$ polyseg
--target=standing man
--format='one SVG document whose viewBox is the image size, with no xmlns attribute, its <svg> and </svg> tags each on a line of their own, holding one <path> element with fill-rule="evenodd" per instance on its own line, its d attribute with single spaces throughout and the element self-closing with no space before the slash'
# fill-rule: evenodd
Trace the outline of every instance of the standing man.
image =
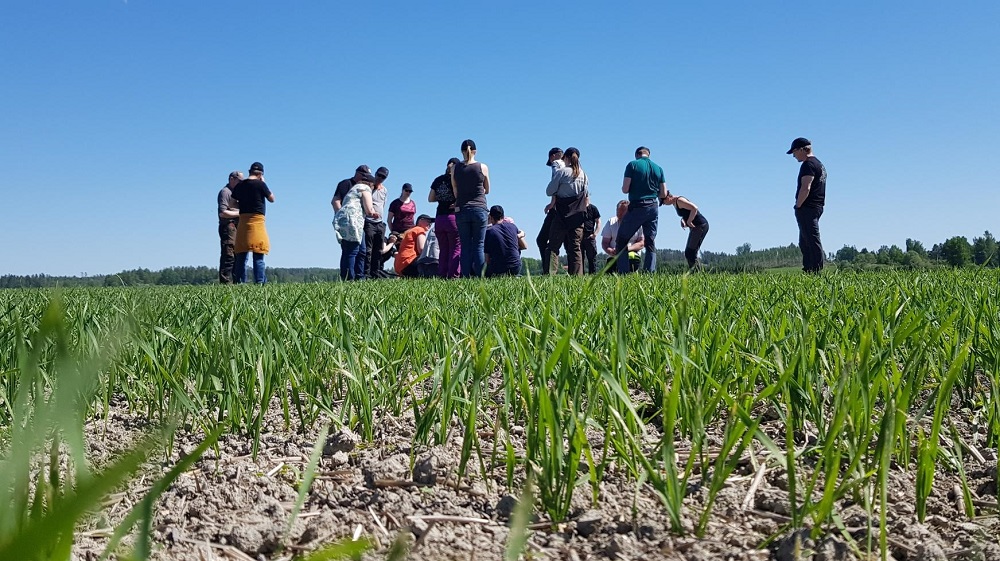
<svg viewBox="0 0 1000 561">
<path fill-rule="evenodd" d="M 219 283 L 224 284 L 232 284 L 236 261 L 235 256 L 234 246 L 239 216 L 239 210 L 232 198 L 232 190 L 243 178 L 243 173 L 239 171 L 234 171 L 229 174 L 228 182 L 218 193 L 217 201 L 219 222 L 219 233 L 221 245 L 221 251 L 219 273 Z"/>
<path fill-rule="evenodd" d="M 549 233 L 554 215 L 553 209 L 554 205 L 554 196 L 549 204 L 545 207 L 545 217 L 539 233 L 536 239 L 541 255 L 542 274 L 548 274 L 551 254 L 548 250 L 549 240 Z M 551 177 L 554 177 L 558 170 L 566 166 L 562 159 L 564 154 L 562 149 L 558 147 L 554 147 L 549 150 L 547 164 L 551 169 Z"/>
<path fill-rule="evenodd" d="M 249 177 L 241 182 L 233 189 L 232 198 L 239 202 L 240 214 L 234 247 L 238 264 L 245 263 L 247 253 L 252 252 L 254 281 L 257 285 L 266 283 L 264 256 L 269 253 L 269 239 L 265 225 L 265 200 L 274 204 L 275 198 L 265 182 L 263 175 L 264 169 L 262 163 L 254 162 L 249 168 Z M 238 278 L 233 280 L 238 283 L 245 282 L 245 267 L 240 275 L 237 270 Z"/>
<path fill-rule="evenodd" d="M 385 276 L 382 272 L 384 262 L 382 257 L 386 239 L 385 235 L 386 225 L 383 221 L 384 210 L 387 197 L 387 190 L 384 183 L 388 176 L 388 168 L 379 166 L 375 174 L 375 184 L 372 188 L 372 204 L 374 211 L 373 217 L 366 216 L 364 230 L 365 246 L 364 261 L 367 278 L 372 279 L 380 278 Z"/>
<path fill-rule="evenodd" d="M 657 230 L 659 200 L 666 197 L 668 193 L 662 168 L 649 159 L 650 152 L 648 148 L 641 146 L 635 150 L 635 159 L 627 165 L 624 174 L 622 192 L 628 195 L 629 204 L 627 212 L 621 220 L 617 234 L 615 247 L 622 248 L 626 246 L 634 234 L 641 228 L 643 232 L 645 251 L 643 266 L 644 272 L 655 272 L 656 256 L 655 238 Z M 627 259 L 617 259 L 618 272 L 623 274 L 629 272 L 629 264 Z"/>
<path fill-rule="evenodd" d="M 588 195 L 586 202 L 587 205 L 584 218 L 582 248 L 587 267 L 588 274 L 596 274 L 596 269 L 597 245 L 596 239 L 598 230 L 600 229 L 600 213 L 597 207 L 591 203 Z"/>
<path fill-rule="evenodd" d="M 371 174 L 369 167 L 363 164 L 356 168 L 356 171 L 353 177 L 342 180 L 337 184 L 333 198 L 331 203 L 335 212 L 340 210 L 343 199 L 351 188 L 366 176 Z"/>
<path fill-rule="evenodd" d="M 801 163 L 796 184 L 795 215 L 799 230 L 799 245 L 803 259 L 803 270 L 808 273 L 819 273 L 824 266 L 825 256 L 821 242 L 819 228 L 819 221 L 824 209 L 827 173 L 821 161 L 813 155 L 811 143 L 808 139 L 800 137 L 793 140 L 788 153 Z"/>
</svg>

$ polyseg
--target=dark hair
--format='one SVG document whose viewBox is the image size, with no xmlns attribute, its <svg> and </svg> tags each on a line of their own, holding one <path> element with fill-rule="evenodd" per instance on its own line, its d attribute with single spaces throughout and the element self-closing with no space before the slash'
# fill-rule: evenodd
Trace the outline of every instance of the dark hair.
<svg viewBox="0 0 1000 561">
<path fill-rule="evenodd" d="M 229 179 L 239 179 L 243 172 L 239 171 L 232 171 L 229 175 Z"/>
<path fill-rule="evenodd" d="M 477 150 L 476 145 L 474 141 L 470 139 L 467 139 L 462 142 L 461 146 L 461 150 L 463 157 L 470 158 L 472 153 Z"/>
<path fill-rule="evenodd" d="M 565 150 L 563 157 L 565 164 L 573 170 L 573 177 L 577 179 L 582 171 L 579 160 L 580 152 L 576 147 L 570 147 Z"/>
<path fill-rule="evenodd" d="M 636 149 L 635 154 L 635 158 L 637 159 L 641 158 L 644 151 L 647 156 L 650 154 L 650 150 L 646 147 L 645 146 L 641 146 Z"/>
<path fill-rule="evenodd" d="M 499 205 L 493 205 L 489 211 L 489 215 L 494 221 L 499 222 L 503 220 L 505 213 L 503 207 Z"/>
</svg>

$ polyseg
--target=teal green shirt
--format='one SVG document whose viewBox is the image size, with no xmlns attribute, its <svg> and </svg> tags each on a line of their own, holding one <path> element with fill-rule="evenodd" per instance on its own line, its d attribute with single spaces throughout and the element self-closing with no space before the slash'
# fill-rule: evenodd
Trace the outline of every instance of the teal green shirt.
<svg viewBox="0 0 1000 561">
<path fill-rule="evenodd" d="M 665 183 L 663 171 L 661 167 L 654 163 L 647 157 L 643 157 L 628 163 L 623 176 L 631 179 L 628 197 L 630 203 L 658 199 L 660 185 Z"/>
</svg>

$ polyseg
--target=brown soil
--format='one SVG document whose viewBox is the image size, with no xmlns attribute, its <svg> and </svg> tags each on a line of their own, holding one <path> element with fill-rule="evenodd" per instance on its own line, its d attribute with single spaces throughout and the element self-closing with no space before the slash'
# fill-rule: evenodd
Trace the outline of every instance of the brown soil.
<svg viewBox="0 0 1000 561">
<path fill-rule="evenodd" d="M 349 431 L 332 429 L 314 482 L 297 521 L 285 535 L 300 479 L 320 429 L 303 434 L 286 427 L 276 407 L 269 415 L 258 456 L 252 458 L 250 438 L 229 434 L 172 485 L 158 503 L 154 525 L 155 559 L 198 561 L 218 559 L 285 559 L 358 534 L 372 540 L 376 547 L 365 558 L 384 559 L 394 540 L 409 548 L 409 559 L 502 560 L 510 529 L 508 523 L 520 489 L 507 489 L 505 469 L 499 466 L 486 481 L 479 477 L 478 461 L 470 461 L 471 478 L 455 481 L 461 450 L 461 431 L 456 427 L 446 446 L 412 450 L 413 417 L 382 418 L 374 442 L 364 443 Z M 878 557 L 878 519 L 871 520 L 862 506 L 843 502 L 837 505 L 845 530 L 832 529 L 816 540 L 786 529 L 789 507 L 786 473 L 757 447 L 718 494 L 704 539 L 692 536 L 708 492 L 694 477 L 685 500 L 684 535 L 672 533 L 667 513 L 653 491 L 612 470 L 601 484 L 597 505 L 591 503 L 591 488 L 586 482 L 577 488 L 568 521 L 553 525 L 542 519 L 532 524 L 524 559 L 720 559 L 743 560 L 787 559 L 842 560 L 867 558 L 870 527 L 874 559 Z M 888 519 L 890 556 L 896 560 L 1000 559 L 1000 521 L 997 516 L 997 454 L 982 447 L 984 437 L 967 418 L 956 414 L 954 422 L 983 459 L 965 453 L 967 475 L 977 506 L 977 517 L 968 519 L 955 496 L 959 476 L 939 466 L 925 524 L 917 523 L 914 505 L 915 472 L 897 467 L 890 476 Z M 179 455 L 192 451 L 203 437 L 195 430 L 178 431 L 170 459 L 153 465 L 81 527 L 74 554 L 79 559 L 97 558 L 107 542 L 108 527 L 117 523 L 157 476 L 166 472 Z M 98 464 L 142 432 L 144 418 L 117 406 L 106 420 L 93 420 L 88 427 L 91 451 Z M 753 495 L 748 492 L 760 464 L 767 465 L 763 478 Z M 768 432 L 783 433 L 778 420 L 766 421 Z"/>
</svg>

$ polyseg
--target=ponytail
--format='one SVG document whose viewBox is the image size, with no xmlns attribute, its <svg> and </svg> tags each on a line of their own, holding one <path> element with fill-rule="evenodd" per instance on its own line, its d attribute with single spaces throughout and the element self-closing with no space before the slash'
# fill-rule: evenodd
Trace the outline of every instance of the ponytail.
<svg viewBox="0 0 1000 561">
<path fill-rule="evenodd" d="M 579 150 L 573 147 L 571 147 L 566 149 L 563 159 L 567 166 L 573 170 L 572 174 L 574 179 L 578 178 L 582 172 L 579 157 L 580 159 L 580 154 Z"/>
</svg>

